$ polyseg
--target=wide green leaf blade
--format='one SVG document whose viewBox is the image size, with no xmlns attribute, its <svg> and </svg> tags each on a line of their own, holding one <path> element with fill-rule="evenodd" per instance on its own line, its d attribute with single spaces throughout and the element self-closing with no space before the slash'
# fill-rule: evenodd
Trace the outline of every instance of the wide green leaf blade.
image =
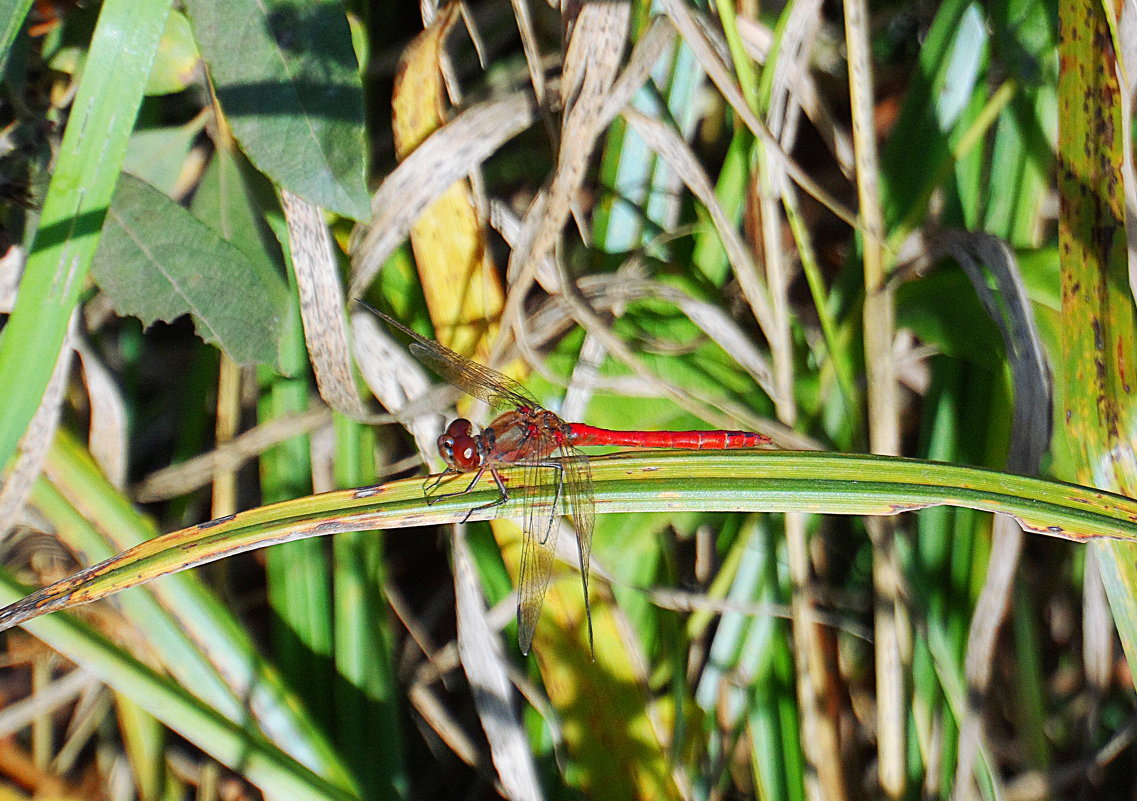
<svg viewBox="0 0 1137 801">
<path fill-rule="evenodd" d="M 337 2 L 302 2 L 239 0 L 190 0 L 186 3 L 200 50 L 208 66 L 222 110 L 248 158 L 277 184 L 321 207 L 360 221 L 369 218 L 370 208 L 365 182 L 362 84 L 344 8 Z"/>
</svg>

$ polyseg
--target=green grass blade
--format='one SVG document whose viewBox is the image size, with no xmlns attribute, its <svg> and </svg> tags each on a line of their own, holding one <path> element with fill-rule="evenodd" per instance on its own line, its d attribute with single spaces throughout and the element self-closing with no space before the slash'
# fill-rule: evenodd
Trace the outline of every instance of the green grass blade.
<svg viewBox="0 0 1137 801">
<path fill-rule="evenodd" d="M 236 617 L 194 576 L 186 575 L 153 587 L 155 598 L 146 593 L 123 604 L 121 610 L 134 630 L 159 650 L 171 674 L 212 707 L 237 722 L 252 717 L 273 742 L 296 759 L 318 770 L 323 777 L 347 787 L 352 782 L 340 759 L 283 687 L 275 669 L 265 661 Z M 48 456 L 47 470 L 52 483 L 39 482 L 33 500 L 73 549 L 97 559 L 155 536 L 155 526 L 110 485 L 81 445 L 61 434 Z M 101 543 L 82 529 L 94 529 L 106 539 Z"/>
<path fill-rule="evenodd" d="M 32 5 L 32 0 L 3 0 L 0 4 L 0 73 L 6 66 L 10 52 Z"/>
<path fill-rule="evenodd" d="M 182 689 L 174 680 L 158 674 L 118 648 L 84 624 L 69 616 L 57 616 L 32 622 L 28 628 L 37 637 L 93 674 L 222 763 L 241 773 L 272 797 L 318 799 L 345 801 L 355 797 L 308 770 L 281 752 L 253 731 L 241 728 Z M 10 601 L 19 597 L 24 590 L 7 575 L 0 575 L 0 601 Z"/>
<path fill-rule="evenodd" d="M 0 464 L 7 464 L 36 409 L 57 360 L 69 320 L 86 279 L 169 9 L 172 0 L 108 0 L 102 7 L 92 43 L 66 129 L 14 309 L 0 337 L 0 386 L 6 388 L 0 408 Z"/>
<path fill-rule="evenodd" d="M 353 766 L 366 797 L 391 797 L 407 786 L 399 721 L 398 686 L 389 645 L 393 640 L 388 621 L 384 584 L 383 539 L 358 530 L 337 536 L 333 542 L 334 574 L 333 626 L 335 641 L 335 705 L 336 735 L 341 755 Z M 373 430 L 338 415 L 336 419 L 337 483 L 341 486 L 356 485 L 375 475 L 375 442 Z"/>
<path fill-rule="evenodd" d="M 1080 541 L 1103 537 L 1137 541 L 1137 500 L 1075 485 L 981 469 L 909 459 L 816 452 L 770 451 L 709 452 L 668 451 L 650 454 L 619 454 L 593 459 L 594 488 L 598 513 L 673 511 L 790 511 L 839 514 L 887 515 L 945 504 L 1012 515 L 1029 531 Z M 167 574 L 268 545 L 348 531 L 418 526 L 519 515 L 518 499 L 488 510 L 483 506 L 499 496 L 493 482 L 485 479 L 472 491 L 426 505 L 420 477 L 363 489 L 333 492 L 258 508 L 155 538 L 40 591 L 0 611 L 0 631 L 38 615 L 86 603 Z"/>
</svg>

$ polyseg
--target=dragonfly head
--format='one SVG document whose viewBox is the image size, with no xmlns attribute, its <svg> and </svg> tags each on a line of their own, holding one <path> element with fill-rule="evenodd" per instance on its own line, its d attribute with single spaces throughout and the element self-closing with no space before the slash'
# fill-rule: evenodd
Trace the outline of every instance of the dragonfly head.
<svg viewBox="0 0 1137 801">
<path fill-rule="evenodd" d="M 449 467 L 460 472 L 471 472 L 477 470 L 481 465 L 483 457 L 478 437 L 473 434 L 473 428 L 470 420 L 459 418 L 450 423 L 445 431 L 438 439 L 437 444 L 440 455 Z"/>
</svg>

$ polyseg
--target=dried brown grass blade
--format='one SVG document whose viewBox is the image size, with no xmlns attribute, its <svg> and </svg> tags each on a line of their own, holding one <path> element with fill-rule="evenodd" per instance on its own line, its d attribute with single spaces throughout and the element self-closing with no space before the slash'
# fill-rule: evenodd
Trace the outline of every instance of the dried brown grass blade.
<svg viewBox="0 0 1137 801">
<path fill-rule="evenodd" d="M 485 602 L 464 532 L 460 526 L 453 541 L 454 575 L 457 618 L 457 641 L 463 669 L 469 681 L 478 715 L 486 735 L 495 769 L 507 797 L 515 801 L 543 798 L 536 776 L 536 772 L 525 731 L 514 711 L 513 695 L 500 640 L 487 622 Z"/>
<path fill-rule="evenodd" d="M 153 473 L 137 485 L 132 496 L 141 503 L 150 503 L 186 494 L 209 483 L 214 473 L 221 468 L 233 470 L 267 450 L 295 436 L 303 436 L 332 423 L 332 412 L 327 406 L 319 405 L 299 413 L 274 418 L 249 430 L 209 452 Z"/>
<path fill-rule="evenodd" d="M 461 354 L 486 359 L 486 320 L 494 320 L 500 315 L 503 293 L 486 241 L 481 210 L 486 205 L 475 192 L 470 180 L 454 180 L 410 225 L 410 239 L 420 280 L 438 340 Z M 447 93 L 445 88 L 448 63 L 444 45 L 458 18 L 458 3 L 442 9 L 427 29 L 406 48 L 397 75 L 393 95 L 394 114 L 393 123 L 397 156 L 405 159 L 446 122 Z M 466 172 L 476 174 L 481 161 L 472 163 Z"/>
<path fill-rule="evenodd" d="M 286 190 L 282 190 L 282 201 L 289 232 L 291 251 L 300 300 L 300 309 L 306 344 L 320 394 L 332 408 L 355 420 L 367 422 L 374 418 L 362 403 L 354 381 L 343 311 L 345 305 L 332 240 L 318 208 Z"/>
<path fill-rule="evenodd" d="M 88 442 L 89 451 L 112 485 L 120 489 L 124 488 L 127 476 L 128 426 L 126 410 L 121 393 L 110 372 L 84 340 L 76 338 L 76 347 L 83 369 L 83 374 L 90 405 L 90 424 Z"/>
<path fill-rule="evenodd" d="M 545 108 L 546 86 L 544 71 L 541 65 L 541 55 L 534 30 L 527 0 L 510 0 L 520 36 L 532 87 L 539 107 Z"/>
<path fill-rule="evenodd" d="M 519 92 L 506 97 L 472 106 L 428 137 L 387 176 L 372 199 L 372 225 L 352 245 L 352 274 L 350 290 L 352 296 L 359 296 L 371 282 L 384 262 L 410 233 L 412 222 L 455 181 L 468 175 L 472 169 L 498 150 L 503 144 L 532 125 L 536 118 L 536 109 L 531 93 Z"/>
<path fill-rule="evenodd" d="M 241 367 L 222 352 L 220 360 L 215 409 L 214 441 L 220 447 L 233 441 L 239 432 L 241 411 Z M 237 512 L 237 476 L 234 468 L 224 463 L 217 465 L 212 480 L 211 505 L 211 516 L 215 519 Z"/>
<path fill-rule="evenodd" d="M 594 313 L 592 306 L 607 308 L 635 297 L 638 282 L 622 278 L 614 281 L 608 276 L 589 276 L 582 279 L 581 288 L 584 300 L 577 299 L 575 294 L 563 293 L 555 299 L 562 318 L 573 316 L 585 325 L 586 329 L 600 338 L 605 348 L 634 372 L 640 382 L 656 390 L 658 396 L 671 398 L 679 406 L 715 425 L 728 428 L 740 425 L 746 429 L 768 434 L 781 445 L 803 449 L 818 449 L 818 444 L 782 426 L 772 427 L 770 421 L 756 417 L 751 410 L 720 398 L 708 399 L 693 397 L 691 391 L 665 381 L 645 366 L 628 345 L 610 332 L 605 322 Z M 507 210 L 499 208 L 495 216 L 498 229 L 511 245 L 510 237 L 520 229 L 512 223 Z M 628 392 L 627 380 L 618 383 L 604 382 L 596 386 Z M 535 330 L 547 331 L 546 324 L 534 325 Z"/>
<path fill-rule="evenodd" d="M 850 179 L 854 175 L 853 150 L 849 134 L 836 120 L 825 105 L 817 86 L 806 64 L 798 63 L 785 75 L 788 89 L 836 160 L 843 174 Z M 765 63 L 773 38 L 772 32 L 758 21 L 741 16 L 736 19 L 741 40 L 748 55 L 758 63 Z"/>
<path fill-rule="evenodd" d="M 786 173 L 807 193 L 854 229 L 862 230 L 855 214 L 824 189 L 797 165 L 782 148 L 768 128 L 752 111 L 742 95 L 729 70 L 719 55 L 704 26 L 699 23 L 691 10 L 685 6 L 681 0 L 660 0 L 660 4 L 685 42 L 690 46 L 703 68 L 726 100 L 744 123 L 769 149 L 768 155 L 779 159 Z"/>
<path fill-rule="evenodd" d="M 843 4 L 848 55 L 852 124 L 861 228 L 866 234 L 864 245 L 864 268 L 865 299 L 862 313 L 867 383 L 868 434 L 871 451 L 892 456 L 900 453 L 899 398 L 893 346 L 895 335 L 895 312 L 893 296 L 886 283 L 885 253 L 882 244 L 882 214 L 879 195 L 877 148 L 873 123 L 873 100 L 871 62 L 869 53 L 867 6 L 862 0 L 848 0 Z M 869 518 L 865 523 L 873 543 L 873 576 L 879 776 L 880 788 L 890 797 L 901 797 L 906 787 L 905 730 L 908 712 L 905 678 L 911 654 L 911 635 L 896 545 L 897 525 L 893 519 Z"/>
<path fill-rule="evenodd" d="M 711 182 L 688 145 L 669 125 L 627 107 L 622 114 L 647 145 L 664 159 L 705 207 L 710 215 L 755 318 L 765 337 L 770 341 L 774 332 L 774 314 L 769 289 L 761 277 L 749 250 L 718 200 Z"/>
<path fill-rule="evenodd" d="M 589 160 L 603 127 L 603 112 L 620 67 L 620 61 L 627 39 L 630 4 L 621 2 L 588 2 L 583 4 L 571 26 L 571 33 L 565 56 L 561 92 L 565 110 L 556 168 L 545 189 L 537 195 L 525 215 L 517 245 L 510 255 L 509 273 L 513 281 L 503 318 L 520 333 L 520 309 L 541 260 L 552 251 L 571 212 L 573 200 L 583 181 Z"/>
</svg>

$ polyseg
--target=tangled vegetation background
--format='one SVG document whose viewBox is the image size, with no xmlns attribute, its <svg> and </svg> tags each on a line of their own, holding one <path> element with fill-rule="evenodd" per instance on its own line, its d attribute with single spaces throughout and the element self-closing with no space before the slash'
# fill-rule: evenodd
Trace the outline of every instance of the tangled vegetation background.
<svg viewBox="0 0 1137 801">
<path fill-rule="evenodd" d="M 101 596 L 158 575 L 143 587 L 8 631 L 0 680 L 0 798 L 534 798 L 769 799 L 1134 797 L 1136 563 L 1129 542 L 1069 543 L 1078 527 L 1028 525 L 970 507 L 1062 512 L 1101 533 L 1131 537 L 1137 518 L 1124 498 L 925 463 L 830 459 L 824 451 L 904 456 L 1058 479 L 1134 496 L 1135 315 L 1130 271 L 1132 10 L 1083 2 L 785 3 L 591 0 L 437 3 L 162 0 L 1 2 L 0 192 L 5 254 L 0 267 L 0 434 L 3 604 L 166 531 L 196 537 L 98 585 Z M 592 591 L 596 658 L 589 651 L 570 531 L 529 658 L 517 652 L 514 616 L 518 531 L 509 520 L 404 528 L 463 515 L 425 505 L 421 476 L 439 469 L 434 442 L 453 406 L 485 423 L 486 412 L 440 387 L 353 298 L 361 298 L 460 352 L 509 372 L 564 417 L 612 427 L 748 429 L 803 455 L 660 455 L 650 514 L 633 505 L 630 462 L 599 458 Z M 352 513 L 374 499 L 400 506 L 368 532 Z M 289 542 L 267 520 L 318 536 Z M 1006 506 L 967 500 L 1003 488 Z M 399 479 L 374 491 L 319 495 Z M 168 573 L 246 549 L 197 571 Z"/>
</svg>

